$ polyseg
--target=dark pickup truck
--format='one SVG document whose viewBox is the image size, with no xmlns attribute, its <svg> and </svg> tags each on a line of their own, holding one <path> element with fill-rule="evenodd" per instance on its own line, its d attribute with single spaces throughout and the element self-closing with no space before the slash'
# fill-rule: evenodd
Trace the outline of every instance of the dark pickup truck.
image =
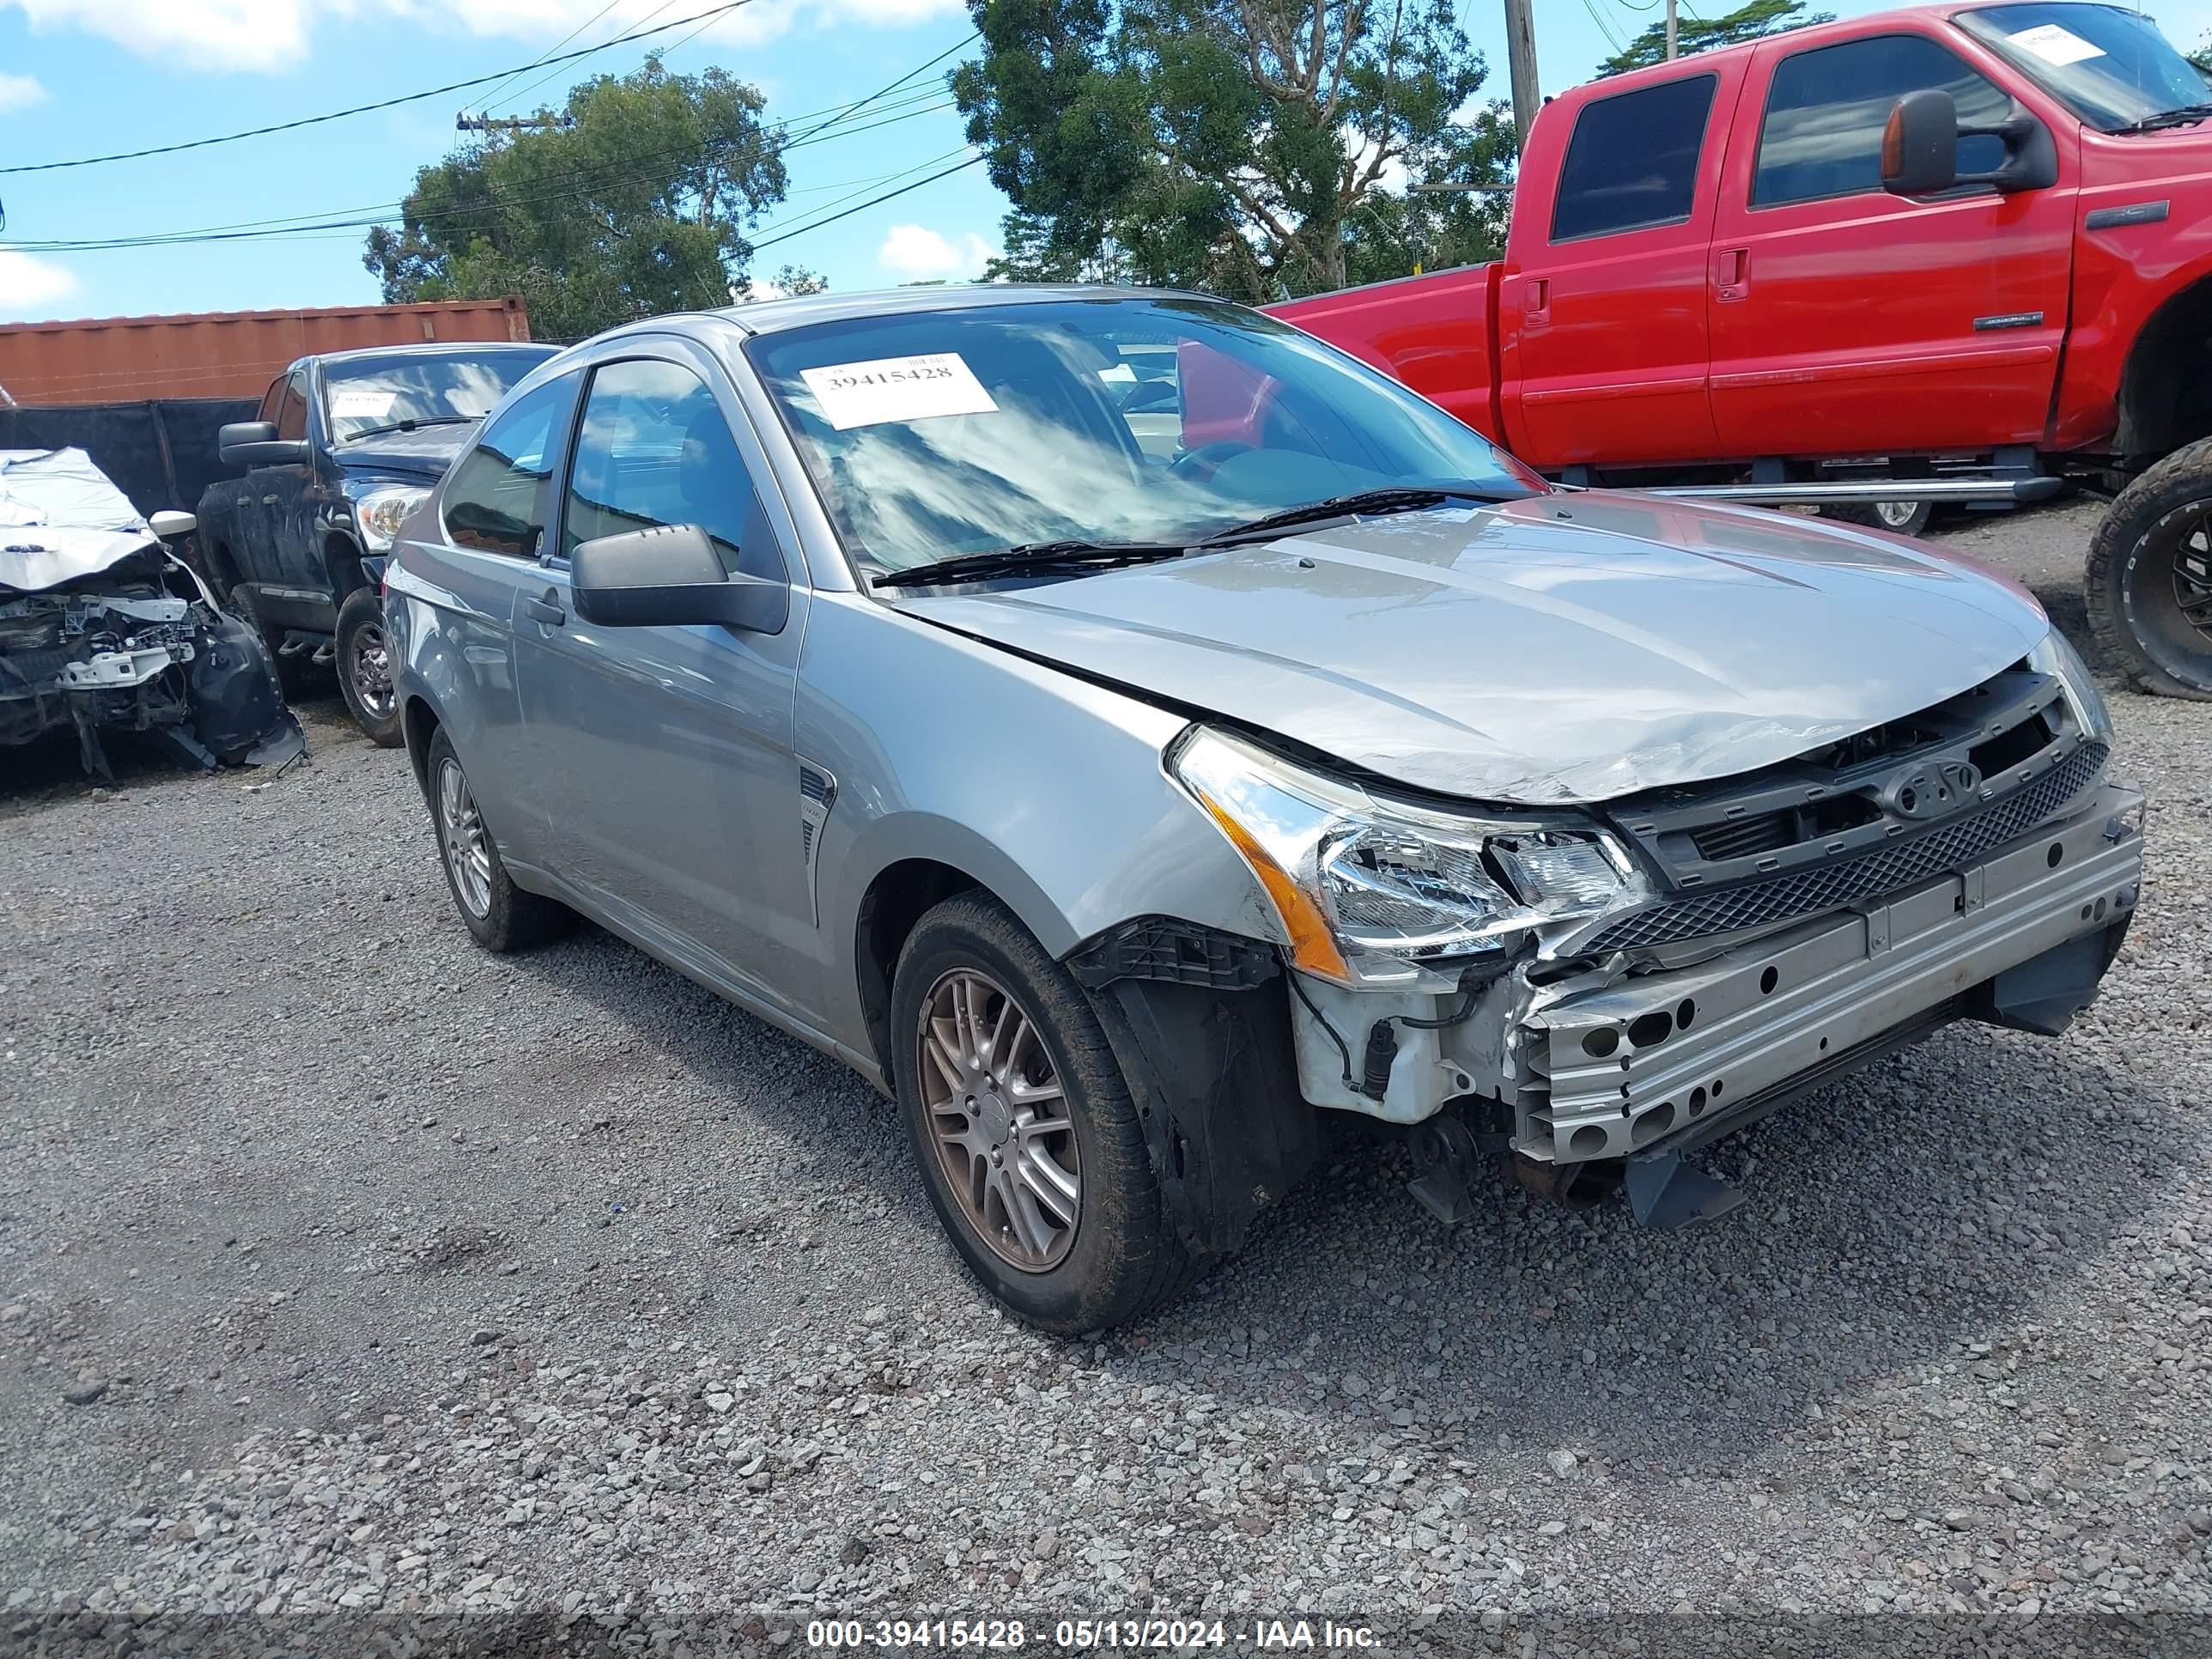
<svg viewBox="0 0 2212 1659">
<path fill-rule="evenodd" d="M 269 386 L 256 420 L 222 427 L 219 453 L 241 477 L 210 485 L 198 507 L 199 541 L 210 579 L 260 629 L 275 655 L 288 695 L 296 692 L 307 663 L 332 661 L 350 712 L 373 741 L 391 747 L 402 740 L 386 653 L 380 581 L 396 532 L 506 390 L 554 351 L 550 345 L 471 343 L 374 348 L 300 358 Z"/>
</svg>

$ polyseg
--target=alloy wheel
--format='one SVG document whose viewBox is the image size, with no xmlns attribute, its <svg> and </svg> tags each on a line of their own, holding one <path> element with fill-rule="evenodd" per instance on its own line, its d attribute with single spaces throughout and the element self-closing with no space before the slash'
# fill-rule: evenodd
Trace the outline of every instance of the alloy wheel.
<svg viewBox="0 0 2212 1659">
<path fill-rule="evenodd" d="M 485 828 L 459 763 L 449 757 L 440 761 L 436 793 L 440 844 L 458 896 L 471 914 L 480 920 L 489 917 L 491 905 L 490 845 Z"/>
<path fill-rule="evenodd" d="M 391 674 L 388 646 L 382 629 L 371 623 L 354 630 L 347 670 L 362 708 L 380 720 L 391 715 L 397 702 Z"/>
<path fill-rule="evenodd" d="M 1034 1018 L 1003 988 L 979 969 L 958 967 L 940 975 L 923 999 L 920 1015 L 919 1054 L 922 1103 L 936 1156 L 955 1199 L 976 1235 L 1006 1263 L 1025 1273 L 1047 1273 L 1066 1259 L 1082 1217 L 1079 1144 L 1060 1079 Z"/>
</svg>

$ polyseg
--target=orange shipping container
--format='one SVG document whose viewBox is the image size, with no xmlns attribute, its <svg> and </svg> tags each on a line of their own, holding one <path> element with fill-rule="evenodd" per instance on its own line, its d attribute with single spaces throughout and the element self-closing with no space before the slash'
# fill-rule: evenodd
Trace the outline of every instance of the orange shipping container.
<svg viewBox="0 0 2212 1659">
<path fill-rule="evenodd" d="M 460 341 L 528 341 L 527 310 L 520 296 L 407 305 L 122 318 L 0 326 L 0 386 L 21 405 L 127 403 L 156 398 L 258 398 L 273 377 L 301 356 L 362 347 Z"/>
</svg>

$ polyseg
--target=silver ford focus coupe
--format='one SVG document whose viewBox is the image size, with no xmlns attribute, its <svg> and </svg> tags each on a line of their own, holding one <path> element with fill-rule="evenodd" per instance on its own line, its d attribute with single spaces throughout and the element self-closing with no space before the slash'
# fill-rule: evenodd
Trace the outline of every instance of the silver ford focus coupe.
<svg viewBox="0 0 2212 1659">
<path fill-rule="evenodd" d="M 1548 487 L 1476 434 L 1385 377 L 1274 319 L 1203 297 L 1121 289 L 975 288 L 801 299 L 628 325 L 555 356 L 515 387 L 402 533 L 386 597 L 407 741 L 461 921 L 488 950 L 520 948 L 587 917 L 757 1015 L 842 1058 L 896 1100 L 927 1189 L 955 1246 L 990 1291 L 1039 1326 L 1076 1332 L 1124 1322 L 1179 1292 L 1315 1164 L 1325 1113 L 1363 1115 L 1407 1133 L 1418 1201 L 1450 1222 L 1491 1158 L 1552 1196 L 1618 1186 L 1641 1221 L 1667 1226 L 1726 1211 L 1739 1197 L 1687 1155 L 1819 1085 L 1960 1018 L 2054 1035 L 2094 995 L 2139 896 L 2141 796 L 2106 777 L 2112 729 L 2088 673 L 2027 592 L 1966 561 L 1902 539 L 1759 511 Z"/>
</svg>

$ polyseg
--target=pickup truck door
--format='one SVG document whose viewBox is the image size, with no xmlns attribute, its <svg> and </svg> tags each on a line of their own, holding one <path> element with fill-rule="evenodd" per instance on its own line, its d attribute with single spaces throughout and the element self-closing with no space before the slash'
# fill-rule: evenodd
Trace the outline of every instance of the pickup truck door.
<svg viewBox="0 0 2212 1659">
<path fill-rule="evenodd" d="M 1954 33 L 1935 38 L 1902 20 L 1881 33 L 1794 52 L 1784 35 L 1756 51 L 1729 155 L 1714 234 L 1711 283 L 1713 414 L 1723 449 L 1733 456 L 1887 454 L 1910 451 L 1982 451 L 2042 440 L 2068 321 L 2078 128 L 2050 121 L 2058 146 L 2060 184 L 2003 196 L 1984 185 L 1918 200 L 1890 196 L 1881 185 L 1879 149 L 1888 115 L 1899 96 L 1928 88 L 1950 92 L 1964 126 L 1992 125 L 2014 111 L 2002 68 Z M 1987 171 L 2004 157 L 1998 139 L 1961 139 L 1960 172 Z"/>
<path fill-rule="evenodd" d="M 1501 367 L 1509 431 L 1521 459 L 1549 471 L 1584 463 L 1610 466 L 1710 458 L 1716 446 L 1708 396 L 1706 270 L 1723 148 L 1743 72 L 1740 58 L 1685 64 L 1680 73 L 1540 116 L 1522 167 L 1525 196 L 1516 207 L 1501 291 Z"/>
<path fill-rule="evenodd" d="M 714 394 L 720 371 L 703 355 L 664 341 L 665 355 L 630 355 L 600 362 L 592 369 L 559 501 L 556 539 L 519 595 L 513 627 L 530 785 L 544 814 L 549 863 L 605 915 L 678 961 L 793 1012 L 818 1005 L 814 922 L 802 855 L 799 777 L 793 737 L 797 670 L 809 595 L 770 512 L 781 507 L 750 424 L 734 400 Z M 773 636 L 717 626 L 599 626 L 575 612 L 567 557 L 580 542 L 659 524 L 698 523 L 744 573 L 793 577 L 787 625 Z"/>
<path fill-rule="evenodd" d="M 296 531 L 313 483 L 314 469 L 311 461 L 252 467 L 246 474 L 240 511 L 245 530 L 245 579 L 257 586 L 257 611 L 281 626 L 327 629 L 332 623 L 322 573 L 304 568 Z M 308 374 L 297 369 L 284 380 L 272 418 L 278 440 L 305 441 L 310 436 Z"/>
</svg>

